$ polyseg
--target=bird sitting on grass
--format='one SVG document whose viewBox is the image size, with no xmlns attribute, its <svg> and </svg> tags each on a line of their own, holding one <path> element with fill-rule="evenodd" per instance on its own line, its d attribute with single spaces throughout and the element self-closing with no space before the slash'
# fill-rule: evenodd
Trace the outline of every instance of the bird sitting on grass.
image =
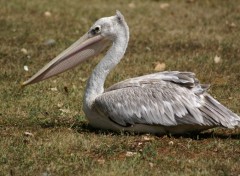
<svg viewBox="0 0 240 176">
<path fill-rule="evenodd" d="M 168 133 L 175 134 L 181 134 L 189 132 L 201 131 L 219 126 L 220 127 L 232 128 L 240 126 L 240 117 L 221 104 L 207 93 L 208 86 L 202 84 L 195 78 L 195 74 L 190 72 L 166 71 L 128 79 L 115 84 L 104 90 L 104 84 L 107 77 L 111 70 L 113 70 L 123 57 L 128 45 L 129 37 L 129 29 L 124 17 L 118 10 L 114 16 L 102 18 L 96 21 L 86 34 L 55 58 L 22 85 L 27 85 L 38 82 L 51 77 L 72 68 L 86 60 L 96 56 L 111 44 L 109 49 L 106 54 L 93 71 L 88 81 L 84 97 L 84 111 L 89 122 L 92 126 L 97 128 L 118 131 L 127 131 L 141 133 L 147 133 L 164 134 Z"/>
</svg>

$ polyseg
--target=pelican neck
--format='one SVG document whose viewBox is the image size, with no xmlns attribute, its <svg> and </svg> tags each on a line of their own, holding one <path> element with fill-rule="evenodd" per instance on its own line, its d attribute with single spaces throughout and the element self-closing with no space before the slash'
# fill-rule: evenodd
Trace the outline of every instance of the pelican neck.
<svg viewBox="0 0 240 176">
<path fill-rule="evenodd" d="M 112 45 L 108 51 L 107 52 L 105 56 L 94 69 L 87 83 L 84 99 L 84 102 L 90 106 L 96 97 L 104 92 L 104 84 L 107 77 L 107 76 L 114 67 L 119 63 L 123 56 L 126 50 L 128 44 L 129 36 L 129 35 L 123 32 L 119 33 L 118 37 L 116 37 L 113 41 Z"/>
</svg>

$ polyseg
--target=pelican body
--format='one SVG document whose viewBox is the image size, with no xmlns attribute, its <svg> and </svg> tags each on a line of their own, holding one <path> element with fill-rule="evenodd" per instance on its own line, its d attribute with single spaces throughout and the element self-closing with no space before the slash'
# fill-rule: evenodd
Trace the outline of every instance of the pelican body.
<svg viewBox="0 0 240 176">
<path fill-rule="evenodd" d="M 219 126 L 229 128 L 240 127 L 240 117 L 222 105 L 207 93 L 208 86 L 200 84 L 196 78 L 194 73 L 188 72 L 169 71 L 156 73 L 125 80 L 115 84 L 107 89 L 104 89 L 104 83 L 109 73 L 120 61 L 123 57 L 127 47 L 129 39 L 129 29 L 123 15 L 118 10 L 115 16 L 107 17 L 102 18 L 96 21 L 87 33 L 67 49 L 60 54 L 28 80 L 22 84 L 27 85 L 41 81 L 63 72 L 102 52 L 107 46 L 111 45 L 105 56 L 98 64 L 88 80 L 84 97 L 84 104 L 83 108 L 90 125 L 96 128 L 118 131 L 128 131 L 140 133 L 151 133 L 164 134 L 168 133 L 175 134 L 180 134 L 195 131 L 201 131 Z"/>
</svg>

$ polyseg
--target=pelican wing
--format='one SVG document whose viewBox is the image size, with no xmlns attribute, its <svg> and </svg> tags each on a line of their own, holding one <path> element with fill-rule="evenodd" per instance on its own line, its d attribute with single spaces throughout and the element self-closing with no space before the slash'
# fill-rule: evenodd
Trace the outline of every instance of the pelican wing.
<svg viewBox="0 0 240 176">
<path fill-rule="evenodd" d="M 205 92 L 208 86 L 200 84 L 193 73 L 187 72 L 162 72 L 134 78 L 123 81 L 114 85 L 109 88 L 101 95 L 96 98 L 94 105 L 95 110 L 107 117 L 114 122 L 122 126 L 127 126 L 137 124 L 161 125 L 168 126 L 174 126 L 184 124 L 207 126 L 214 126 L 219 125 L 231 128 L 240 124 L 240 118 L 222 105 Z"/>
<path fill-rule="evenodd" d="M 127 87 L 140 86 L 141 84 L 158 83 L 159 81 L 163 81 L 172 82 L 180 85 L 187 88 L 194 88 L 194 90 L 192 90 L 196 93 L 201 93 L 203 92 L 209 88 L 209 85 L 205 85 L 201 84 L 200 86 L 198 79 L 195 78 L 195 74 L 191 72 L 168 71 L 167 71 L 163 72 L 160 72 L 156 73 L 128 79 L 124 81 L 117 83 L 108 88 L 106 91 L 109 91 L 123 88 Z"/>
</svg>

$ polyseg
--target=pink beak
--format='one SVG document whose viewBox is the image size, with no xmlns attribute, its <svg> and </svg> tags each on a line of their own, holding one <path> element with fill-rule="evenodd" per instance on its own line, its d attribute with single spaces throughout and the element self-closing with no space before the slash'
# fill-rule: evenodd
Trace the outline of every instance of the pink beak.
<svg viewBox="0 0 240 176">
<path fill-rule="evenodd" d="M 24 86 L 38 82 L 44 80 L 53 76 L 59 74 L 76 66 L 87 59 L 97 55 L 101 52 L 108 46 L 109 42 L 109 40 L 105 39 L 102 35 L 98 35 L 93 37 L 89 37 L 88 33 L 84 35 L 78 40 L 68 48 L 56 57 L 41 69 L 34 75 L 29 79 L 21 84 Z"/>
</svg>

